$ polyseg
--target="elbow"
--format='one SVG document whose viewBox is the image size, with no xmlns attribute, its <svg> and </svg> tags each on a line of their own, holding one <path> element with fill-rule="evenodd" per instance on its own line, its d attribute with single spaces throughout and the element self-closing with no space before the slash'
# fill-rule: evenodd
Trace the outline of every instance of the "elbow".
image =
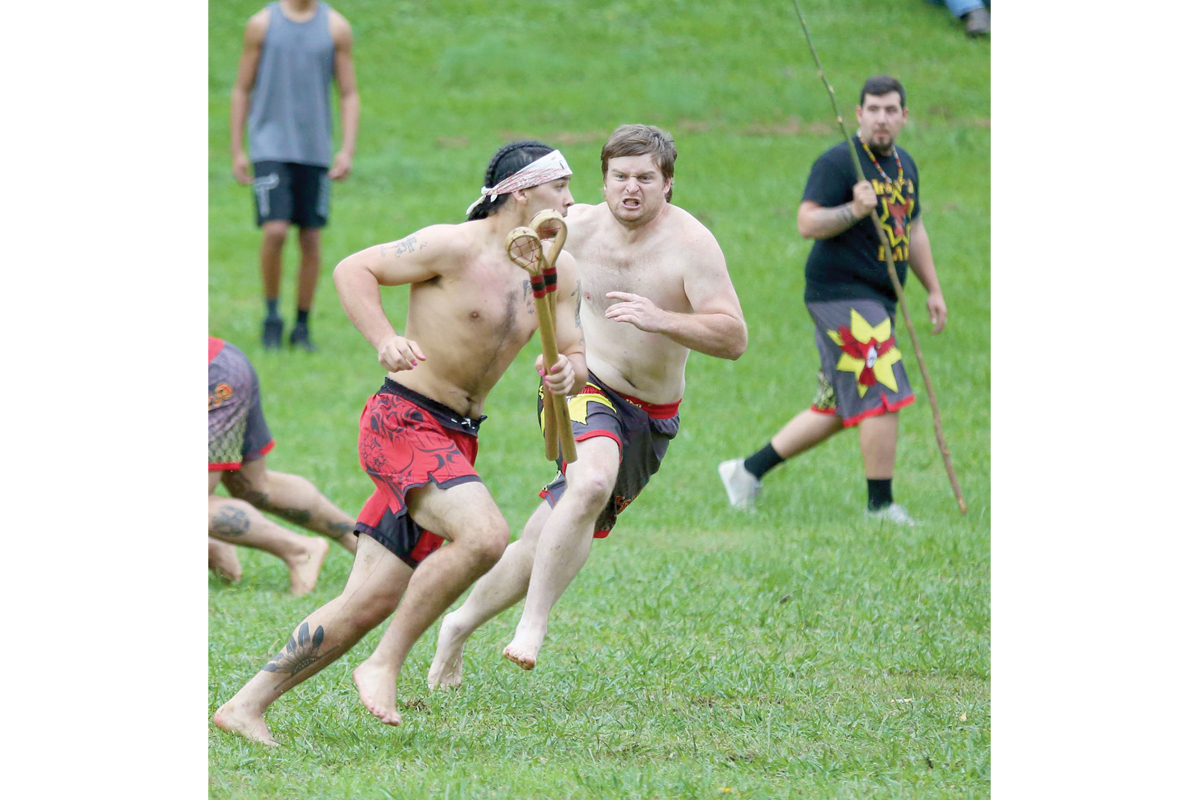
<svg viewBox="0 0 1200 800">
<path fill-rule="evenodd" d="M 809 239 L 813 239 L 817 238 L 816 231 L 812 228 L 807 219 L 803 217 L 799 217 L 797 221 L 797 229 L 802 238 Z"/>
<path fill-rule="evenodd" d="M 349 258 L 341 260 L 334 269 L 332 274 L 333 282 L 340 295 L 346 285 L 354 268 Z"/>
<path fill-rule="evenodd" d="M 748 332 L 744 321 L 741 326 L 737 337 L 733 343 L 728 355 L 728 359 L 734 361 L 738 360 L 746 351 L 748 340 Z"/>
</svg>

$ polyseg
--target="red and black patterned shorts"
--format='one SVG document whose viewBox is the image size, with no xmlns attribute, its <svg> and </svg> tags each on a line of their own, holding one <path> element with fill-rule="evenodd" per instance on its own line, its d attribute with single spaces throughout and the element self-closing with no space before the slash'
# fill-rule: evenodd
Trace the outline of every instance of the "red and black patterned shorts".
<svg viewBox="0 0 1200 800">
<path fill-rule="evenodd" d="M 406 492 L 432 482 L 442 489 L 465 483 L 482 481 L 473 467 L 478 451 L 477 431 L 484 418 L 470 419 L 387 378 L 384 386 L 368 400 L 360 418 L 359 451 L 361 465 L 377 487 L 358 516 L 355 534 L 373 537 L 413 569 L 443 542 L 442 537 L 421 527 L 407 515 Z"/>
</svg>

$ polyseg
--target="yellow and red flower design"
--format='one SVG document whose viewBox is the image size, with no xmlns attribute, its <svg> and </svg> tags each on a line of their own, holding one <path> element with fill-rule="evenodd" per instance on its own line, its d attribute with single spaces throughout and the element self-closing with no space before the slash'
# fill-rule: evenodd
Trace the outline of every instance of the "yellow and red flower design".
<svg viewBox="0 0 1200 800">
<path fill-rule="evenodd" d="M 837 331 L 827 329 L 827 334 L 843 351 L 836 366 L 837 370 L 855 373 L 859 396 L 863 397 L 871 386 L 880 383 L 893 391 L 898 391 L 898 384 L 892 366 L 901 360 L 901 354 L 896 345 L 890 318 L 885 317 L 879 325 L 871 326 L 857 310 L 852 309 L 850 326 L 840 325 Z"/>
</svg>

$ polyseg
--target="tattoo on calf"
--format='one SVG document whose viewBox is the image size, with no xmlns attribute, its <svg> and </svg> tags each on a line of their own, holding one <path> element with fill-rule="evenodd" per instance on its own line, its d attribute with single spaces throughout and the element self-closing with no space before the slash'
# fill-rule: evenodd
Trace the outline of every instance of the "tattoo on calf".
<svg viewBox="0 0 1200 800">
<path fill-rule="evenodd" d="M 355 522 L 333 522 L 326 525 L 329 534 L 333 539 L 338 539 L 353 531 Z"/>
<path fill-rule="evenodd" d="M 248 514 L 241 509 L 225 506 L 220 509 L 212 522 L 212 531 L 219 535 L 235 537 L 243 535 L 250 529 L 250 520 Z"/>
<path fill-rule="evenodd" d="M 270 512 L 290 522 L 301 525 L 307 525 L 311 519 L 311 513 L 305 510 L 288 508 L 274 507 L 267 507 Z"/>
<path fill-rule="evenodd" d="M 294 635 L 290 636 L 285 649 L 275 656 L 261 670 L 276 673 L 286 673 L 290 679 L 319 660 L 318 651 L 323 641 L 324 631 L 322 626 L 318 626 L 314 634 L 310 637 L 308 623 L 303 621 Z"/>
</svg>

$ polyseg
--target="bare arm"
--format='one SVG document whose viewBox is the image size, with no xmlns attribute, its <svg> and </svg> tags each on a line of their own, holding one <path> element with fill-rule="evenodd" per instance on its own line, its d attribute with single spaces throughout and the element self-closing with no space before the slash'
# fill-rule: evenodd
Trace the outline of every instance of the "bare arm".
<svg viewBox="0 0 1200 800">
<path fill-rule="evenodd" d="M 349 172 L 356 146 L 357 132 L 359 121 L 360 103 L 352 55 L 352 33 L 350 25 L 340 14 L 331 10 L 330 15 L 331 34 L 335 44 L 334 76 L 338 89 L 342 128 L 342 145 L 330 170 L 330 178 L 337 180 L 343 179 Z"/>
<path fill-rule="evenodd" d="M 561 357 L 565 357 L 571 364 L 574 380 L 566 393 L 575 394 L 583 389 L 587 380 L 587 369 L 585 357 L 585 348 L 581 320 L 582 286 L 574 258 L 568 253 L 562 252 L 556 264 L 560 289 L 555 293 L 556 299 L 556 346 Z"/>
<path fill-rule="evenodd" d="M 816 239 L 825 239 L 838 235 L 869 215 L 876 204 L 876 196 L 873 188 L 868 181 L 859 181 L 853 188 L 854 198 L 849 202 L 835 207 L 824 207 L 811 200 L 802 201 L 797 214 L 797 227 L 803 238 Z"/>
<path fill-rule="evenodd" d="M 250 94 L 255 83 L 258 63 L 269 20 L 268 12 L 264 9 L 251 17 L 245 30 L 243 47 L 231 96 L 231 111 L 230 115 L 231 149 L 234 176 L 240 182 L 250 184 L 251 180 L 248 169 L 248 159 L 244 150 L 244 135 L 250 100 Z"/>
<path fill-rule="evenodd" d="M 935 334 L 940 333 L 946 323 L 948 313 L 934 264 L 929 237 L 922 218 L 918 217 L 912 224 L 910 230 L 910 256 L 909 263 L 912 270 L 927 291 L 928 295 L 926 305 Z"/>
<path fill-rule="evenodd" d="M 670 312 L 660 309 L 646 298 L 624 292 L 609 292 L 606 297 L 621 301 L 605 309 L 606 318 L 629 323 L 645 331 L 659 333 L 688 348 L 711 356 L 735 360 L 744 353 L 747 343 L 747 331 L 739 300 L 729 277 L 724 257 L 714 237 L 706 229 L 685 246 L 691 258 L 684 281 L 684 291 L 693 313 Z"/>
<path fill-rule="evenodd" d="M 397 335 L 383 308 L 380 287 L 403 285 L 429 280 L 441 273 L 439 266 L 444 263 L 454 263 L 455 240 L 452 234 L 454 225 L 435 225 L 421 230 L 400 240 L 367 248 L 342 260 L 334 270 L 333 277 L 342 306 L 350 320 L 364 337 L 379 352 L 381 364 L 392 370 L 411 368 L 423 355 L 418 348 L 410 353 L 404 349 L 408 341 Z M 398 353 L 391 353 L 389 346 L 396 346 Z M 393 361 L 387 364 L 385 356 Z"/>
</svg>

